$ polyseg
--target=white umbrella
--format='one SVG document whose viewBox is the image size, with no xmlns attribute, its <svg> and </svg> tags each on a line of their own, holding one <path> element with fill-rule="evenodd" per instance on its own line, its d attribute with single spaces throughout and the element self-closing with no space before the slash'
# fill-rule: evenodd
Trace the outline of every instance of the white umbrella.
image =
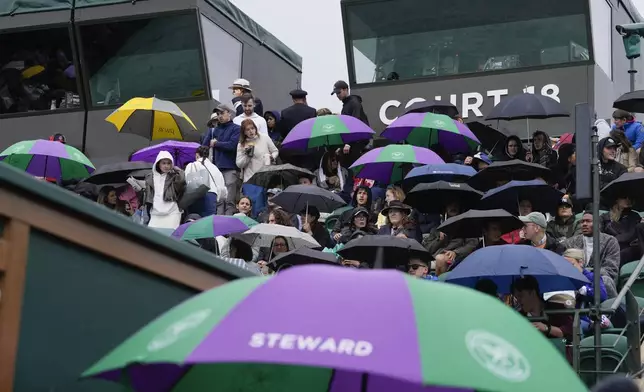
<svg viewBox="0 0 644 392">
<path fill-rule="evenodd" d="M 234 235 L 236 237 L 252 246 L 266 247 L 270 247 L 274 239 L 281 236 L 287 239 L 289 250 L 294 250 L 304 247 L 311 248 L 322 247 L 311 235 L 300 231 L 295 227 L 273 224 L 257 224 L 242 234 Z"/>
</svg>

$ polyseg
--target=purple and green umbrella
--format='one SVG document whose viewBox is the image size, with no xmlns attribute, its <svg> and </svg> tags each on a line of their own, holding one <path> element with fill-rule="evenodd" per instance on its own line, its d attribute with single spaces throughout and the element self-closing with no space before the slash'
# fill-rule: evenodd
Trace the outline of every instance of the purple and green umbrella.
<svg viewBox="0 0 644 392">
<path fill-rule="evenodd" d="M 131 161 L 142 161 L 152 163 L 154 164 L 158 154 L 161 151 L 168 151 L 172 156 L 174 161 L 174 165 L 183 169 L 187 164 L 195 161 L 195 154 L 200 145 L 199 143 L 170 140 L 152 146 L 146 147 L 132 154 Z"/>
<path fill-rule="evenodd" d="M 24 171 L 34 176 L 49 178 L 55 178 L 59 180 L 80 179 L 86 178 L 96 169 L 88 158 L 80 151 L 72 146 L 55 141 L 43 140 L 29 140 L 16 143 L 4 150 L 0 155 L 0 161 Z"/>
<path fill-rule="evenodd" d="M 426 148 L 418 147 L 410 145 L 389 145 L 384 147 L 374 149 L 363 155 L 350 167 L 353 171 L 356 178 L 363 178 L 375 180 L 387 184 L 392 184 L 402 181 L 413 165 L 443 164 L 444 162 L 436 153 Z"/>
<path fill-rule="evenodd" d="M 318 147 L 342 145 L 358 141 L 369 140 L 375 133 L 371 128 L 360 120 L 351 116 L 343 115 L 326 115 L 305 120 L 297 124 L 289 133 L 282 143 L 282 148 L 288 149 L 305 150 Z"/>
<path fill-rule="evenodd" d="M 431 113 L 410 113 L 402 116 L 397 119 L 383 131 L 382 136 L 395 142 L 405 141 L 410 144 L 422 147 L 429 148 L 435 145 L 440 145 L 448 152 L 453 154 L 458 153 L 467 153 L 474 150 L 480 145 L 480 141 L 466 125 L 452 119 L 446 115 Z"/>
<path fill-rule="evenodd" d="M 213 215 L 180 225 L 172 234 L 173 237 L 183 240 L 198 239 L 213 238 L 219 236 L 245 232 L 251 227 L 259 223 L 254 220 L 245 216 L 232 216 Z"/>
<path fill-rule="evenodd" d="M 147 325 L 86 371 L 82 376 L 119 382 L 138 392 L 164 391 L 309 392 L 409 392 L 486 391 L 505 392 L 528 391 L 554 391 L 579 392 L 587 390 L 564 358 L 547 339 L 522 316 L 496 299 L 469 289 L 450 284 L 429 282 L 392 270 L 357 270 L 317 265 L 290 268 L 275 276 L 240 279 L 198 295 L 177 306 Z M 347 301 L 347 293 L 357 293 L 370 301 Z"/>
</svg>

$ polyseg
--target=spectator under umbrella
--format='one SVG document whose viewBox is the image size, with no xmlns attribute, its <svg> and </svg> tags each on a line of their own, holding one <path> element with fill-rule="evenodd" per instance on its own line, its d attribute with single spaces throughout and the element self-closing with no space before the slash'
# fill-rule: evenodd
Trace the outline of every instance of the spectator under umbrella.
<svg viewBox="0 0 644 392">
<path fill-rule="evenodd" d="M 353 214 L 349 225 L 342 228 L 341 235 L 337 242 L 343 244 L 347 243 L 354 238 L 354 234 L 359 231 L 367 235 L 372 235 L 377 234 L 377 230 L 370 221 L 371 214 L 363 207 L 359 207 L 352 210 Z"/>
<path fill-rule="evenodd" d="M 379 229 L 378 234 L 381 235 L 388 235 L 405 238 L 414 239 L 420 243 L 422 240 L 422 236 L 419 230 L 417 230 L 416 224 L 411 216 L 412 208 L 404 203 L 397 201 L 391 201 L 388 205 L 382 212 L 387 217 L 386 224 Z"/>
</svg>

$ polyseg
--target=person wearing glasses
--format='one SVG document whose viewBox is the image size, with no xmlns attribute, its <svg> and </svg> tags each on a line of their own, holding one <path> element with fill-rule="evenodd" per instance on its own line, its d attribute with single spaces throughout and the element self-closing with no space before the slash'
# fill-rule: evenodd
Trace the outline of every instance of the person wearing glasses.
<svg viewBox="0 0 644 392">
<path fill-rule="evenodd" d="M 257 264 L 264 275 L 271 275 L 274 271 L 275 265 L 273 264 L 269 265 L 269 262 L 278 255 L 290 251 L 289 247 L 288 242 L 286 238 L 282 236 L 278 236 L 274 238 L 272 244 L 272 248 L 268 255 L 266 253 L 264 247 L 260 252 L 260 261 L 257 262 Z"/>
<path fill-rule="evenodd" d="M 434 281 L 438 281 L 438 278 L 435 276 L 430 274 L 430 270 L 428 262 L 417 258 L 410 258 L 407 268 L 409 274 L 421 279 L 429 280 Z"/>
</svg>

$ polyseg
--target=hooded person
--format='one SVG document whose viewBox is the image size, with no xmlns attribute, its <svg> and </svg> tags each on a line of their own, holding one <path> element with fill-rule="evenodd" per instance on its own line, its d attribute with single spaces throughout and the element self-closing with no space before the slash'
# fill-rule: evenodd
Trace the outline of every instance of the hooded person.
<svg viewBox="0 0 644 392">
<path fill-rule="evenodd" d="M 184 172 L 179 168 L 174 166 L 174 161 L 172 155 L 166 151 L 160 151 L 157 156 L 150 174 L 146 175 L 145 180 L 141 181 L 130 178 L 128 182 L 132 185 L 134 189 L 145 189 L 144 200 L 149 208 L 150 220 L 148 226 L 156 228 L 166 228 L 175 229 L 180 225 L 182 212 L 177 204 L 185 190 L 186 185 Z"/>
<path fill-rule="evenodd" d="M 266 111 L 263 116 L 266 121 L 268 129 L 268 134 L 275 144 L 281 143 L 281 135 L 279 131 L 278 125 L 280 121 L 281 117 L 279 111 Z"/>
<path fill-rule="evenodd" d="M 548 168 L 554 167 L 557 163 L 557 152 L 552 149 L 551 140 L 548 134 L 542 131 L 538 130 L 533 133 L 532 140 L 532 148 L 531 152 L 532 158 L 532 162 Z"/>
<path fill-rule="evenodd" d="M 608 184 L 622 175 L 628 172 L 628 169 L 620 163 L 616 161 L 617 149 L 617 145 L 614 139 L 610 137 L 599 140 L 597 147 L 597 153 L 599 157 L 599 166 L 600 188 L 601 190 Z"/>
<path fill-rule="evenodd" d="M 618 129 L 622 130 L 634 149 L 639 151 L 644 143 L 644 128 L 641 122 L 636 121 L 634 116 L 630 113 L 620 109 L 618 109 L 613 112 L 613 118 L 614 124 L 613 129 Z"/>
<path fill-rule="evenodd" d="M 319 168 L 314 173 L 314 184 L 321 188 L 338 193 L 342 191 L 349 180 L 349 174 L 346 168 L 342 167 L 337 155 L 333 151 L 329 151 L 324 154 L 320 160 Z"/>
<path fill-rule="evenodd" d="M 507 161 L 516 159 L 524 161 L 526 160 L 526 152 L 522 143 L 519 137 L 515 135 L 510 135 L 512 136 L 507 137 L 502 154 L 498 157 L 497 161 Z"/>
</svg>

